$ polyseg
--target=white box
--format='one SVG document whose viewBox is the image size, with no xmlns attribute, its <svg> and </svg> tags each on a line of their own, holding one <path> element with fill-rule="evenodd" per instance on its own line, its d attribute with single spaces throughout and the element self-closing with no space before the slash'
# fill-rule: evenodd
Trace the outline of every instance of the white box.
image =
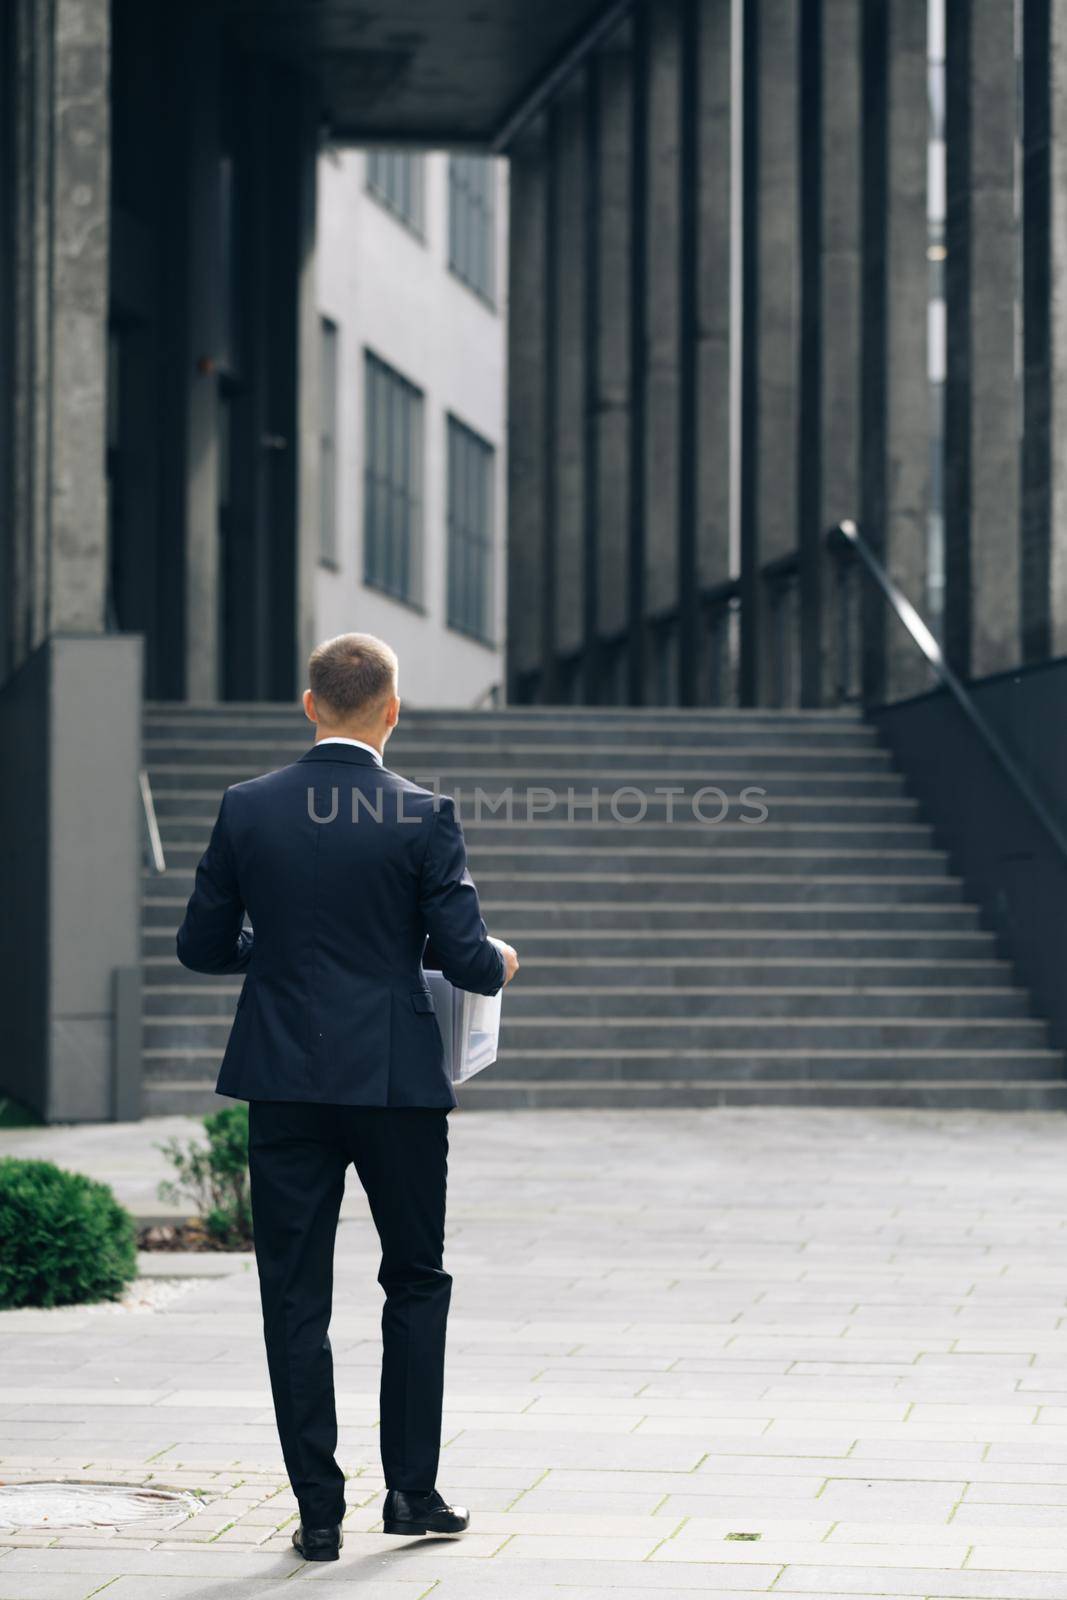
<svg viewBox="0 0 1067 1600">
<path fill-rule="evenodd" d="M 501 1015 L 502 989 L 493 996 L 484 996 L 455 988 L 439 971 L 429 970 L 425 975 L 432 996 L 444 1046 L 446 1066 L 453 1084 L 461 1084 L 494 1062 L 497 1056 Z"/>
</svg>

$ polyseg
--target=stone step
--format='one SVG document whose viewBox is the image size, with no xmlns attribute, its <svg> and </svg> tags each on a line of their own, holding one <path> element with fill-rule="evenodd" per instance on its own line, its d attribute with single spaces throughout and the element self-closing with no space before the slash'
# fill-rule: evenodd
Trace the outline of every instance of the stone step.
<svg viewBox="0 0 1067 1600">
<path fill-rule="evenodd" d="M 960 1018 L 1025 1018 L 1031 1015 L 1030 998 L 1023 988 L 1007 986 L 920 988 L 773 987 L 769 985 L 730 989 L 693 985 L 688 988 L 588 983 L 562 988 L 531 981 L 524 964 L 521 981 L 509 986 L 504 1001 L 507 1020 L 531 1017 L 643 1017 L 647 1015 L 689 1017 L 833 1018 L 838 1017 L 877 1018 L 892 1014 L 898 1006 L 908 1017 L 950 1021 Z M 196 983 L 168 982 L 161 976 L 145 986 L 143 994 L 145 1017 L 156 1019 L 184 1016 L 232 1021 L 242 980 L 200 978 Z"/>
<path fill-rule="evenodd" d="M 637 957 L 612 955 L 590 949 L 564 960 L 525 950 L 521 956 L 523 977 L 547 989 L 562 991 L 571 986 L 597 985 L 624 988 L 653 982 L 679 989 L 716 988 L 728 993 L 738 988 L 852 988 L 861 992 L 873 986 L 899 989 L 959 987 L 982 990 L 1012 983 L 1013 974 L 1009 961 L 993 958 L 949 959 L 865 958 L 853 954 L 845 964 L 838 957 L 811 959 L 804 950 L 790 957 L 735 957 L 720 954 L 713 962 L 688 952 Z M 144 958 L 146 982 L 197 988 L 209 980 L 178 965 L 172 941 L 161 941 Z"/>
<path fill-rule="evenodd" d="M 456 795 L 488 923 L 520 947 L 523 972 L 505 999 L 501 1060 L 459 1092 L 462 1106 L 878 1105 L 1067 1108 L 1066 1065 L 949 862 L 875 730 L 852 711 L 829 713 L 548 708 L 461 713 L 407 708 L 386 755 L 390 767 Z M 150 1111 L 202 1111 L 220 1104 L 211 1092 L 242 980 L 205 979 L 179 968 L 173 938 L 225 786 L 300 757 L 312 739 L 296 706 L 158 707 L 146 717 L 146 752 L 170 871 L 145 877 L 145 1102 Z M 740 794 L 746 788 L 765 788 L 766 820 Z M 722 788 L 726 812 L 706 794 L 701 814 L 692 811 L 695 793 Z"/>
<path fill-rule="evenodd" d="M 647 958 L 665 955 L 694 957 L 711 964 L 725 957 L 750 959 L 820 957 L 847 965 L 857 954 L 872 959 L 908 956 L 914 959 L 973 959 L 996 955 L 995 935 L 983 930 L 956 932 L 871 931 L 745 930 L 713 932 L 693 929 L 633 930 L 608 929 L 547 931 L 518 925 L 507 926 L 508 940 L 524 953 L 565 962 L 578 956 Z M 168 925 L 143 929 L 143 945 L 146 956 L 174 950 L 175 922 Z"/>
<path fill-rule="evenodd" d="M 611 1063 L 648 1051 L 671 1061 L 686 1055 L 698 1062 L 706 1053 L 783 1053 L 783 1060 L 824 1051 L 838 1054 L 893 1051 L 904 1065 L 915 1055 L 951 1051 L 972 1062 L 990 1054 L 1000 1061 L 1007 1053 L 1041 1051 L 1048 1045 L 1046 1024 L 1031 1018 L 971 1019 L 816 1017 L 779 1018 L 703 1016 L 521 1016 L 509 1011 L 503 1023 L 501 1058 L 517 1052 L 528 1060 L 585 1054 L 608 1069 Z M 187 1014 L 163 1018 L 148 1017 L 144 1026 L 144 1045 L 151 1052 L 213 1049 L 221 1058 L 229 1033 L 232 1018 Z"/>
<path fill-rule="evenodd" d="M 769 871 L 779 851 L 802 851 L 810 859 L 807 870 L 819 871 L 812 861 L 847 853 L 890 858 L 916 855 L 933 849 L 933 830 L 925 823 L 881 824 L 805 821 L 750 824 L 725 821 L 716 825 L 678 820 L 672 823 L 652 819 L 632 822 L 474 821 L 463 820 L 463 828 L 472 852 L 485 847 L 505 849 L 513 856 L 520 849 L 531 851 L 574 849 L 587 855 L 590 849 L 653 850 L 659 853 L 681 849 L 696 850 L 703 858 L 705 870 L 717 870 L 720 857 L 735 852 L 757 858 Z M 170 843 L 201 843 L 202 849 L 210 834 L 211 818 L 160 817 L 160 830 L 165 850 Z"/>
<path fill-rule="evenodd" d="M 720 831 L 742 828 L 749 833 L 769 827 L 802 825 L 856 828 L 877 825 L 883 830 L 920 823 L 918 803 L 909 797 L 840 799 L 798 797 L 761 788 L 731 788 L 711 786 L 666 798 L 643 793 L 633 785 L 594 796 L 544 787 L 490 793 L 470 790 L 452 794 L 464 829 L 469 833 L 482 826 L 522 829 L 531 826 L 605 827 L 642 825 L 663 827 L 678 826 Z M 319 800 L 300 799 L 301 813 L 312 803 L 319 820 L 372 825 L 376 816 L 414 815 L 409 801 L 363 798 L 363 792 L 337 786 L 335 795 L 325 790 Z M 202 815 L 204 832 L 209 831 L 218 809 L 218 795 L 199 801 L 190 795 L 162 792 L 154 796 L 161 829 L 166 833 L 173 815 Z"/>
<path fill-rule="evenodd" d="M 971 1080 L 916 1082 L 875 1079 L 852 1083 L 814 1079 L 801 1082 L 753 1082 L 666 1080 L 591 1083 L 551 1081 L 537 1083 L 494 1078 L 490 1069 L 458 1089 L 460 1111 L 541 1108 L 565 1110 L 630 1108 L 650 1110 L 723 1106 L 789 1106 L 801 1108 L 895 1107 L 940 1110 L 1050 1111 L 1067 1109 L 1067 1083 L 1050 1080 Z M 217 1097 L 208 1081 L 145 1082 L 142 1108 L 146 1117 L 177 1114 L 201 1116 L 230 1103 Z"/>
<path fill-rule="evenodd" d="M 705 782 L 728 776 L 738 779 L 793 778 L 852 785 L 862 781 L 885 786 L 904 783 L 887 750 L 872 744 L 810 752 L 800 749 L 694 748 L 690 745 L 654 747 L 630 744 L 606 751 L 583 742 L 572 747 L 529 745 L 478 748 L 441 745 L 388 746 L 385 765 L 415 781 L 435 776 L 443 789 L 449 784 L 485 783 L 497 777 L 502 783 L 576 780 L 592 783 L 623 781 L 629 778 L 654 783 L 666 777 Z M 212 781 L 230 772 L 251 777 L 295 763 L 305 754 L 308 746 L 250 743 L 181 744 L 148 740 L 144 747 L 145 761 L 154 785 L 191 775 L 198 782 L 205 771 Z"/>
<path fill-rule="evenodd" d="M 611 874 L 573 871 L 567 874 L 498 872 L 491 869 L 479 872 L 477 880 L 483 903 L 541 903 L 582 904 L 592 899 L 599 903 L 651 905 L 661 902 L 710 905 L 742 903 L 748 905 L 957 905 L 963 898 L 962 880 L 948 877 L 887 877 L 804 879 L 694 873 L 639 871 Z M 199 846 L 181 845 L 167 851 L 168 870 L 160 875 L 145 869 L 144 894 L 146 901 L 187 898 L 193 887 L 195 867 L 201 853 Z"/>
<path fill-rule="evenodd" d="M 880 905 L 860 906 L 825 904 L 750 905 L 743 903 L 698 904 L 593 902 L 589 897 L 556 903 L 501 900 L 484 895 L 481 902 L 483 914 L 490 927 L 522 927 L 533 932 L 602 929 L 612 933 L 628 930 L 653 933 L 660 930 L 701 932 L 716 931 L 840 931 L 887 932 L 969 931 L 979 928 L 978 908 L 966 903 L 943 905 Z M 148 929 L 178 929 L 193 882 L 189 880 L 184 894 L 151 897 L 144 903 L 143 924 Z"/>
<path fill-rule="evenodd" d="M 1067 1083 L 1051 1079 L 1019 1080 L 898 1081 L 873 1078 L 854 1083 L 814 1079 L 802 1082 L 657 1081 L 610 1083 L 523 1082 L 497 1078 L 483 1072 L 458 1090 L 460 1110 L 540 1108 L 640 1108 L 644 1109 L 725 1106 L 782 1106 L 823 1108 L 892 1107 L 940 1110 L 1050 1111 L 1067 1109 Z M 164 1093 L 163 1109 L 180 1110 L 181 1106 L 167 1104 Z"/>
<path fill-rule="evenodd" d="M 894 1077 L 818 1078 L 691 1078 L 653 1077 L 624 1080 L 573 1080 L 561 1083 L 496 1075 L 491 1068 L 458 1087 L 459 1110 L 513 1110 L 536 1106 L 570 1110 L 621 1107 L 643 1107 L 652 1110 L 691 1106 L 894 1106 L 944 1110 L 1067 1110 L 1067 1080 L 1051 1077 L 984 1078 L 908 1078 Z M 214 1078 L 148 1078 L 141 1089 L 145 1117 L 180 1114 L 197 1117 L 230 1103 L 214 1093 Z"/>
</svg>

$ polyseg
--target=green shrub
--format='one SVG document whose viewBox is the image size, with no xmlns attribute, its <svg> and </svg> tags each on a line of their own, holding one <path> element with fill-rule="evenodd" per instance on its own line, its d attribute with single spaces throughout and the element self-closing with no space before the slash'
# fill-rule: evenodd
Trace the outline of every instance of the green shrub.
<svg viewBox="0 0 1067 1600">
<path fill-rule="evenodd" d="M 191 1199 L 208 1235 L 220 1248 L 246 1248 L 253 1238 L 248 1172 L 248 1106 L 242 1102 L 204 1117 L 203 1124 L 208 1140 L 207 1146 L 192 1140 L 184 1147 L 174 1138 L 159 1147 L 176 1170 L 177 1179 L 160 1184 L 158 1197 L 172 1203 Z"/>
<path fill-rule="evenodd" d="M 46 1307 L 117 1298 L 137 1273 L 133 1219 L 115 1199 L 109 1186 L 61 1169 L 50 1162 L 0 1158 L 0 1308 L 28 1306 Z"/>
</svg>

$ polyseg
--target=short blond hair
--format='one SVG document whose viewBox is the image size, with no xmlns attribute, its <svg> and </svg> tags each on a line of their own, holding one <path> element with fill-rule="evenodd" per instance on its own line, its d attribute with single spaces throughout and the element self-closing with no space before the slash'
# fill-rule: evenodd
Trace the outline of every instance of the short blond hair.
<svg viewBox="0 0 1067 1600">
<path fill-rule="evenodd" d="M 310 654 L 308 669 L 309 687 L 317 705 L 327 712 L 334 721 L 343 722 L 376 710 L 386 697 L 397 693 L 398 661 L 396 654 L 388 644 L 373 635 L 357 633 L 346 633 L 321 643 Z"/>
</svg>

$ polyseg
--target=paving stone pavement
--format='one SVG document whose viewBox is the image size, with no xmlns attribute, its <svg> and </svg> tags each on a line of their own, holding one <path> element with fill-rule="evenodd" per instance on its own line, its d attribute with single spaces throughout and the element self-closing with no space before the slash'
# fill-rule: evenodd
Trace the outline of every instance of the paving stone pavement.
<svg viewBox="0 0 1067 1600">
<path fill-rule="evenodd" d="M 201 1505 L 182 1519 L 96 1530 L 0 1530 L 0 1600 L 269 1600 L 307 1588 L 309 1600 L 693 1600 L 693 1596 L 908 1600 L 1067 1600 L 1067 1122 L 1058 1114 L 733 1109 L 704 1111 L 460 1112 L 452 1116 L 447 1263 L 454 1276 L 441 1489 L 472 1507 L 472 1531 L 462 1539 L 401 1541 L 381 1535 L 376 1419 L 379 1313 L 376 1240 L 357 1184 L 351 1187 L 339 1236 L 334 1348 L 349 1509 L 342 1561 L 305 1568 L 287 1547 L 295 1509 L 281 1470 L 262 1357 L 255 1277 L 247 1259 L 150 1260 L 158 1294 L 136 1289 L 127 1305 L 0 1314 L 0 1480 L 102 1481 L 196 1490 Z M 0 1131 L 0 1153 L 36 1154 L 110 1178 L 127 1202 L 150 1211 L 165 1121 L 130 1127 Z"/>
</svg>

